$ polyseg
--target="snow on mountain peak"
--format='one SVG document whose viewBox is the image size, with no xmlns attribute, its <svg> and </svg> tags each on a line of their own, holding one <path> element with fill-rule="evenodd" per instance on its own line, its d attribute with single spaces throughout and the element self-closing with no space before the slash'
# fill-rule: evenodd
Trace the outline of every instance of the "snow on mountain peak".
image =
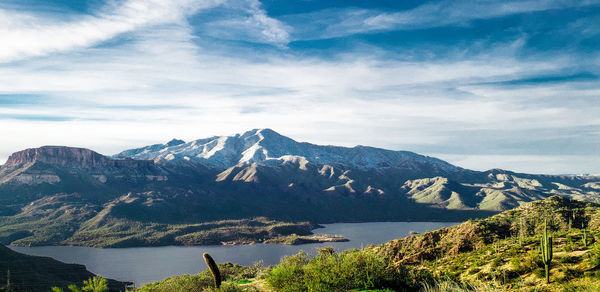
<svg viewBox="0 0 600 292">
<path fill-rule="evenodd" d="M 340 165 L 361 168 L 380 168 L 391 167 L 415 169 L 425 167 L 431 167 L 439 170 L 452 171 L 460 169 L 442 160 L 406 151 L 395 151 L 365 146 L 357 146 L 352 148 L 335 146 L 324 146 L 295 141 L 270 129 L 255 129 L 231 136 L 218 136 L 186 142 L 175 139 L 165 144 L 156 144 L 136 149 L 126 150 L 114 156 L 121 158 L 126 157 L 137 159 L 147 159 L 175 161 L 192 161 L 224 169 L 240 164 L 264 163 L 278 161 L 285 163 L 290 161 L 290 157 L 297 157 L 296 161 L 303 161 L 303 167 L 308 163 L 319 165 Z"/>
<path fill-rule="evenodd" d="M 173 138 L 173 139 L 166 143 L 165 145 L 170 146 L 174 146 L 179 145 L 185 143 L 185 141 Z"/>
</svg>

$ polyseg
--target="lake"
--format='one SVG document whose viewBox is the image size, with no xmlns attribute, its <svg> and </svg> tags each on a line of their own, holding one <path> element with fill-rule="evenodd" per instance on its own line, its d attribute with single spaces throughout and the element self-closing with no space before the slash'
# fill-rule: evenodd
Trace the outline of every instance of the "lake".
<svg viewBox="0 0 600 292">
<path fill-rule="evenodd" d="M 9 247 L 14 250 L 26 254 L 40 256 L 48 256 L 67 263 L 83 264 L 92 272 L 105 277 L 123 281 L 135 282 L 138 286 L 145 283 L 157 281 L 174 275 L 199 273 L 207 268 L 201 255 L 207 251 L 217 262 L 229 262 L 247 266 L 261 260 L 267 265 L 277 264 L 282 256 L 294 254 L 301 250 L 314 254 L 316 248 L 331 246 L 339 251 L 347 249 L 358 248 L 372 244 L 380 244 L 398 238 L 408 236 L 411 230 L 420 233 L 460 224 L 448 222 L 377 222 L 373 223 L 346 223 L 324 224 L 325 228 L 316 229 L 312 232 L 335 235 L 342 235 L 350 240 L 349 242 L 320 243 L 291 246 L 287 245 L 262 244 L 227 246 L 199 246 L 187 247 L 177 246 L 126 248 L 109 248 L 105 249 L 85 247 L 63 246 L 19 247 Z"/>
</svg>

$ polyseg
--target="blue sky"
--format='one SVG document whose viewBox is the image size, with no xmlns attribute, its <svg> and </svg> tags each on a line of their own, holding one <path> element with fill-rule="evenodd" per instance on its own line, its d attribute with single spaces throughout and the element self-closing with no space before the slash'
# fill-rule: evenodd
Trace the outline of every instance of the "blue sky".
<svg viewBox="0 0 600 292">
<path fill-rule="evenodd" d="M 388 1 L 160 0 L 2 0 L 0 9 L 0 164 L 14 151 L 45 145 L 65 145 L 87 147 L 108 155 L 128 148 L 167 141 L 174 137 L 186 140 L 241 132 L 254 128 L 271 128 L 298 141 L 349 146 L 364 145 L 416 152 L 436 156 L 463 167 L 480 170 L 502 168 L 531 173 L 600 173 L 600 1 Z"/>
</svg>

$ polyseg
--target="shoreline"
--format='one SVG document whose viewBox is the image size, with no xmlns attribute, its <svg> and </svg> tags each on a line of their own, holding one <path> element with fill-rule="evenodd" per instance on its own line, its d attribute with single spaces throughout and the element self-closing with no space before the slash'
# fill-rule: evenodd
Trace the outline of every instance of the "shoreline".
<svg viewBox="0 0 600 292">
<path fill-rule="evenodd" d="M 318 224 L 314 224 L 306 222 L 290 223 L 285 222 L 291 226 L 313 227 L 309 230 L 305 230 L 299 234 L 294 232 L 287 234 L 278 232 L 277 236 L 260 237 L 256 234 L 238 234 L 241 238 L 230 240 L 218 240 L 214 238 L 206 241 L 198 240 L 191 244 L 187 244 L 176 241 L 172 239 L 168 240 L 151 243 L 147 241 L 129 240 L 124 240 L 116 244 L 84 244 L 94 242 L 94 240 L 80 241 L 76 243 L 68 242 L 33 244 L 29 243 L 25 244 L 4 243 L 3 245 L 19 247 L 69 246 L 78 247 L 85 247 L 106 249 L 127 248 L 160 247 L 174 246 L 185 247 L 210 246 L 234 246 L 264 244 L 285 245 L 297 245 L 334 242 L 344 242 L 351 241 L 342 234 L 324 234 L 313 232 L 316 230 L 325 228 L 331 224 L 368 224 L 391 223 L 461 223 L 456 221 L 370 221 L 366 222 L 342 222 Z M 412 230 L 407 236 L 414 235 Z M 229 236 L 236 237 L 235 233 Z M 206 230 L 211 232 L 216 230 Z M 231 233 L 229 229 L 226 233 Z"/>
</svg>

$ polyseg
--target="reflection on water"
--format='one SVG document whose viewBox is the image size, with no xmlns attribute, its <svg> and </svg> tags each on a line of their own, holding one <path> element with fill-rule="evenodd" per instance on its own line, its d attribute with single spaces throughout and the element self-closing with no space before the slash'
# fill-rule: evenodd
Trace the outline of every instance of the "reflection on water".
<svg viewBox="0 0 600 292">
<path fill-rule="evenodd" d="M 139 285 L 160 280 L 173 275 L 198 273 L 206 268 L 202 256 L 204 252 L 210 253 L 217 262 L 230 262 L 242 265 L 251 265 L 255 262 L 262 260 L 265 265 L 277 264 L 282 256 L 294 254 L 301 250 L 314 254 L 316 248 L 327 246 L 332 246 L 337 250 L 342 250 L 362 247 L 371 244 L 380 244 L 396 238 L 408 236 L 410 231 L 423 232 L 459 224 L 444 222 L 377 222 L 375 223 L 347 223 L 325 224 L 325 228 L 313 230 L 317 233 L 342 235 L 351 241 L 345 242 L 309 244 L 295 246 L 263 244 L 228 246 L 205 246 L 183 247 L 178 246 L 104 249 L 84 247 L 58 246 L 30 247 L 10 247 L 16 251 L 31 255 L 48 256 L 64 262 L 83 264 L 92 272 L 108 278 L 125 281 L 131 281 Z"/>
</svg>

